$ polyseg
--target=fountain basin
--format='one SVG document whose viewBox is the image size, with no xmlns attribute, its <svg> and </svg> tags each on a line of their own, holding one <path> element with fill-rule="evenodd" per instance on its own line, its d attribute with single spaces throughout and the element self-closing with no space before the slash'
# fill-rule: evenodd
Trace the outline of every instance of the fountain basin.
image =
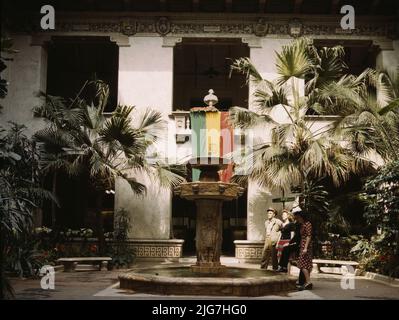
<svg viewBox="0 0 399 320">
<path fill-rule="evenodd" d="M 144 269 L 119 275 L 120 289 L 133 290 L 137 292 L 167 295 L 193 295 L 216 296 L 242 296 L 253 297 L 279 293 L 295 289 L 295 278 L 270 271 L 254 269 L 233 267 L 228 267 L 221 273 L 211 275 L 193 271 L 191 266 L 179 267 L 164 267 Z"/>
</svg>

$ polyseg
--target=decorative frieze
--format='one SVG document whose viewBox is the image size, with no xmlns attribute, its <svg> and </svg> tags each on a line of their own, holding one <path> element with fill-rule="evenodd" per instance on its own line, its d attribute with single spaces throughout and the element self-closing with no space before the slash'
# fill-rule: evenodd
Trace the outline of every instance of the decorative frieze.
<svg viewBox="0 0 399 320">
<path fill-rule="evenodd" d="M 294 38 L 300 37 L 303 33 L 304 26 L 300 19 L 294 19 L 289 22 L 288 29 L 289 35 Z"/>
<path fill-rule="evenodd" d="M 116 32 L 120 32 L 124 34 L 124 35 L 131 36 L 137 33 L 137 28 L 136 21 L 130 19 L 126 19 L 128 20 L 122 21 L 120 30 L 114 31 Z M 118 26 L 116 23 L 113 27 L 117 30 Z"/>
<path fill-rule="evenodd" d="M 261 18 L 261 19 L 258 20 L 256 24 L 254 24 L 253 28 L 253 32 L 256 36 L 261 37 L 263 37 L 267 35 L 269 29 L 269 25 L 266 21 L 266 20 Z"/>
<path fill-rule="evenodd" d="M 162 36 L 188 36 L 192 35 L 199 36 L 203 35 L 220 36 L 237 36 L 269 37 L 284 36 L 297 37 L 302 35 L 309 36 L 324 36 L 345 35 L 345 37 L 357 37 L 361 36 L 393 38 L 397 37 L 395 23 L 392 19 L 364 21 L 357 19 L 356 29 L 347 31 L 340 28 L 339 22 L 330 17 L 326 19 L 318 18 L 303 20 L 299 18 L 279 18 L 271 17 L 253 18 L 237 18 L 233 20 L 220 18 L 213 20 L 200 20 L 165 17 L 138 17 L 133 16 L 129 17 L 85 17 L 74 18 L 61 16 L 56 21 L 56 30 L 46 32 L 85 32 L 118 33 L 128 36 L 153 33 Z"/>
<path fill-rule="evenodd" d="M 168 18 L 164 17 L 162 17 L 156 21 L 155 26 L 156 32 L 162 36 L 164 36 L 168 34 L 171 30 L 171 24 Z"/>
</svg>

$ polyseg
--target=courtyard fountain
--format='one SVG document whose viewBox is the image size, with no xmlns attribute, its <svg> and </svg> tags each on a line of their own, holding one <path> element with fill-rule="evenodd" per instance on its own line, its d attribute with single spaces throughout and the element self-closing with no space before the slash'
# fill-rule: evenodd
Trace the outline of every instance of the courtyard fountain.
<svg viewBox="0 0 399 320">
<path fill-rule="evenodd" d="M 245 189 L 234 183 L 219 181 L 219 171 L 227 168 L 229 161 L 222 157 L 202 156 L 200 155 L 191 159 L 187 165 L 189 169 L 199 170 L 200 174 L 197 181 L 183 183 L 174 189 L 174 193 L 182 198 L 195 202 L 196 206 L 196 264 L 187 266 L 148 268 L 124 274 L 119 276 L 121 289 L 128 289 L 140 292 L 183 295 L 210 295 L 259 296 L 289 290 L 295 288 L 295 279 L 288 276 L 269 271 L 242 267 L 228 267 L 221 264 L 220 260 L 222 244 L 223 224 L 222 209 L 223 202 L 233 200 L 241 196 Z M 216 106 L 217 98 L 211 89 L 204 100 L 208 106 L 204 108 L 195 108 L 195 112 L 217 112 Z"/>
</svg>

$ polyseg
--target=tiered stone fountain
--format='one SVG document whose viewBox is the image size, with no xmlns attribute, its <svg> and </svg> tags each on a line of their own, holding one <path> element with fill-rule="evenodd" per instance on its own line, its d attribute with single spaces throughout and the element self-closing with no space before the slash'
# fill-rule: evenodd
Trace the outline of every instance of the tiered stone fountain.
<svg viewBox="0 0 399 320">
<path fill-rule="evenodd" d="M 195 272 L 211 274 L 224 272 L 225 267 L 220 262 L 222 242 L 223 223 L 222 214 L 222 206 L 224 201 L 230 201 L 237 198 L 243 194 L 244 189 L 236 184 L 230 183 L 226 183 L 219 181 L 218 171 L 226 168 L 228 164 L 224 164 L 222 158 L 196 158 L 191 160 L 189 165 L 193 168 L 201 169 L 201 173 L 199 181 L 183 183 L 175 189 L 175 194 L 185 199 L 195 201 L 197 210 L 196 229 L 196 243 L 197 263 L 190 268 Z"/>
<path fill-rule="evenodd" d="M 224 158 L 204 157 L 190 159 L 188 166 L 192 168 L 201 170 L 199 181 L 183 183 L 174 190 L 175 194 L 189 200 L 195 201 L 197 210 L 196 229 L 196 248 L 197 260 L 195 265 L 172 267 L 163 267 L 144 269 L 120 275 L 120 288 L 142 292 L 162 294 L 242 296 L 259 296 L 289 290 L 295 288 L 295 279 L 287 276 L 269 271 L 250 268 L 234 267 L 225 267 L 220 261 L 222 242 L 223 221 L 222 216 L 222 206 L 224 201 L 230 201 L 237 198 L 243 194 L 244 189 L 237 184 L 221 182 L 219 178 L 218 171 L 226 168 L 227 164 Z M 208 104 L 208 108 L 213 108 L 217 98 L 210 89 L 210 94 L 203 100 Z"/>
</svg>

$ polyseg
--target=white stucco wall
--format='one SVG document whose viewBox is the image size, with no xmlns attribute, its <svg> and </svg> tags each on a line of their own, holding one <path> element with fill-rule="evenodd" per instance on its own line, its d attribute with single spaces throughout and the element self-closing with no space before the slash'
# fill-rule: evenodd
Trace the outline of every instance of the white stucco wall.
<svg viewBox="0 0 399 320">
<path fill-rule="evenodd" d="M 378 54 L 376 64 L 377 69 L 384 70 L 386 70 L 393 73 L 398 72 L 399 64 L 399 40 L 395 40 L 397 41 L 393 41 L 393 50 L 383 50 Z"/>
<path fill-rule="evenodd" d="M 12 35 L 12 38 L 14 42 L 13 49 L 19 52 L 10 56 L 14 61 L 7 61 L 7 68 L 4 72 L 4 77 L 9 83 L 7 96 L 0 103 L 3 107 L 2 114 L 0 114 L 0 126 L 8 127 L 8 121 L 16 122 L 20 124 L 24 124 L 28 129 L 26 133 L 30 136 L 42 126 L 41 120 L 33 118 L 32 108 L 39 105 L 41 101 L 35 96 L 40 90 L 45 91 L 46 87 L 47 69 L 47 52 L 42 46 L 31 46 L 31 36 Z"/>
<path fill-rule="evenodd" d="M 168 116 L 172 111 L 173 85 L 173 47 L 162 47 L 163 41 L 161 37 L 130 37 L 130 47 L 119 47 L 119 88 L 118 92 L 119 104 L 136 106 L 138 112 L 142 113 L 148 108 L 159 111 L 162 115 L 164 120 L 168 122 Z M 119 181 L 116 186 L 115 209 L 124 208 L 129 212 L 132 222 L 132 228 L 129 237 L 137 239 L 169 239 L 171 212 L 171 190 L 160 189 L 158 184 L 141 175 L 135 175 L 138 181 L 145 184 L 148 188 L 146 197 L 140 198 L 136 197 L 126 182 Z M 168 144 L 168 137 L 165 129 L 165 134 L 157 145 L 157 152 L 165 157 Z"/>
<path fill-rule="evenodd" d="M 273 203 L 272 199 L 282 196 L 279 192 L 270 190 L 260 187 L 255 181 L 250 180 L 248 184 L 247 222 L 247 240 L 260 240 L 264 239 L 264 222 L 266 218 L 266 212 L 267 208 L 272 207 L 280 212 L 283 208 L 281 203 Z M 290 43 L 293 39 L 261 39 L 262 48 L 258 48 L 250 47 L 250 59 L 264 79 L 274 81 L 278 76 L 275 64 L 276 52 L 280 52 L 283 46 Z M 253 129 L 254 143 L 268 142 L 271 138 L 270 130 L 271 126 L 267 125 Z M 281 123 L 287 122 L 289 119 L 282 107 L 276 107 L 271 114 L 272 118 Z M 254 99 L 252 95 L 256 87 L 252 84 L 250 85 L 249 110 L 255 110 Z M 303 80 L 298 80 L 298 84 L 303 95 Z M 286 207 L 290 208 L 291 203 L 286 203 Z"/>
<path fill-rule="evenodd" d="M 166 190 L 160 190 L 157 184 L 152 181 L 147 177 L 141 177 L 140 182 L 144 183 L 147 187 L 147 196 L 137 196 L 131 191 L 128 183 L 122 179 L 118 179 L 116 183 L 115 202 L 115 213 L 117 213 L 120 208 L 124 208 L 129 213 L 131 228 L 129 234 L 129 238 L 136 239 L 169 239 L 171 206 L 171 193 Z"/>
</svg>

